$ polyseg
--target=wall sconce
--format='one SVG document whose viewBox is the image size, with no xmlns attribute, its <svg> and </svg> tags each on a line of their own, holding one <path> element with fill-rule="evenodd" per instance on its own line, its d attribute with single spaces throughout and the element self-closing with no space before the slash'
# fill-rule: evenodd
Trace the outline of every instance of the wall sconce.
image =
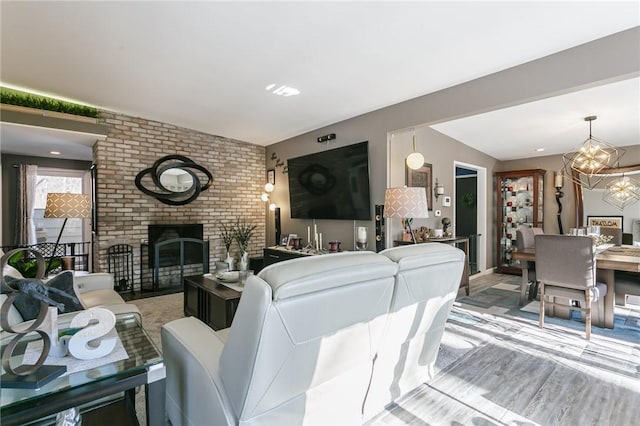
<svg viewBox="0 0 640 426">
<path fill-rule="evenodd" d="M 561 169 L 560 171 L 555 173 L 554 181 L 554 185 L 556 190 L 555 195 L 556 201 L 558 205 L 557 219 L 559 230 L 560 235 L 564 234 L 563 227 L 561 219 L 562 205 L 560 200 L 564 194 L 561 190 L 563 186 L 564 180 L 564 175 Z"/>
<path fill-rule="evenodd" d="M 273 192 L 275 187 L 275 169 L 271 169 L 267 171 L 267 181 L 264 186 L 264 191 L 266 191 L 261 194 L 261 199 L 264 203 L 265 202 L 269 201 L 269 193 Z"/>
<path fill-rule="evenodd" d="M 436 200 L 438 200 L 439 196 L 444 195 L 445 191 L 445 189 L 443 185 L 439 183 L 438 182 L 437 177 L 433 189 Z"/>
</svg>

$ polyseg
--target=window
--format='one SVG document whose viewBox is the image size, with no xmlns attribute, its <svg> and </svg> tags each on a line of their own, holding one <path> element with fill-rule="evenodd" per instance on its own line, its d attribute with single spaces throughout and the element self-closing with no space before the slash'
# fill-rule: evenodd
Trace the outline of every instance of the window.
<svg viewBox="0 0 640 426">
<path fill-rule="evenodd" d="M 38 167 L 35 199 L 34 200 L 34 222 L 36 229 L 37 242 L 55 242 L 65 219 L 44 218 L 44 211 L 46 206 L 47 192 L 58 192 L 81 193 L 90 194 L 90 175 L 88 171 L 44 168 Z M 61 243 L 70 242 L 78 243 L 90 240 L 90 221 L 76 218 L 69 218 L 60 241 Z"/>
</svg>

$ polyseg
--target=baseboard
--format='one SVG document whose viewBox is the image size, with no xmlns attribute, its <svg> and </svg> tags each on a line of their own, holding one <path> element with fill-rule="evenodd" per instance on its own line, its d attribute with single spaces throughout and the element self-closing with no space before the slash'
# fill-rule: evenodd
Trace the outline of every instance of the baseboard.
<svg viewBox="0 0 640 426">
<path fill-rule="evenodd" d="M 495 273 L 496 267 L 492 267 L 484 271 L 482 271 L 472 275 L 469 277 L 470 281 L 474 280 L 475 279 L 486 275 L 490 275 L 494 273 Z"/>
</svg>

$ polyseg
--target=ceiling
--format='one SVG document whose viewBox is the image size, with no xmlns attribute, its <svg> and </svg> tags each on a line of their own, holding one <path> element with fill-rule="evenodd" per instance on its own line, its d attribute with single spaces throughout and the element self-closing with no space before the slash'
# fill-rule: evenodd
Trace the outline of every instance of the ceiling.
<svg viewBox="0 0 640 426">
<path fill-rule="evenodd" d="M 1 2 L 1 49 L 0 76 L 3 83 L 81 102 L 119 112 L 262 145 L 270 144 L 352 117 L 480 77 L 620 31 L 640 25 L 640 5 L 637 1 L 615 2 L 573 1 L 563 2 L 165 2 Z M 441 124 L 433 127 L 499 159 L 531 157 L 533 148 L 567 135 L 574 145 L 585 139 L 589 128 L 578 117 L 595 114 L 587 105 L 617 104 L 624 115 L 611 109 L 594 123 L 594 134 L 606 140 L 628 140 L 638 144 L 638 81 L 628 81 L 635 98 L 615 84 L 592 89 L 592 94 L 581 98 L 577 93 Z M 35 136 L 12 143 L 18 131 L 2 123 L 2 153 L 26 148 Z M 291 86 L 301 91 L 297 96 L 277 96 L 264 89 L 271 84 Z M 631 130 L 626 132 L 624 118 L 634 113 Z M 496 149 L 510 135 L 508 153 Z M 605 133 L 608 126 L 619 132 L 608 137 Z"/>
</svg>

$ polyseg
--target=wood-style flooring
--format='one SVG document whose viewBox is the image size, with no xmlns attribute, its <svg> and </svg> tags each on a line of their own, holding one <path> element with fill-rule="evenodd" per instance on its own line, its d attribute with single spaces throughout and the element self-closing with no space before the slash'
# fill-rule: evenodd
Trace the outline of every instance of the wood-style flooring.
<svg viewBox="0 0 640 426">
<path fill-rule="evenodd" d="M 617 330 L 596 330 L 590 342 L 585 341 L 582 323 L 568 324 L 558 320 L 544 329 L 538 329 L 535 314 L 511 317 L 518 309 L 506 310 L 502 307 L 494 310 L 505 314 L 488 314 L 489 310 L 466 305 L 465 301 L 488 299 L 486 293 L 496 297 L 502 290 L 491 289 L 498 283 L 509 284 L 496 286 L 513 292 L 513 301 L 517 300 L 518 277 L 496 274 L 479 276 L 471 281 L 471 295 L 466 299 L 461 292 L 448 321 L 438 363 L 447 358 L 446 353 L 467 344 L 467 352 L 442 367 L 435 378 L 402 399 L 371 421 L 371 425 L 618 425 L 640 425 L 640 307 L 621 310 L 621 315 L 627 317 L 623 322 L 633 326 Z"/>
</svg>

